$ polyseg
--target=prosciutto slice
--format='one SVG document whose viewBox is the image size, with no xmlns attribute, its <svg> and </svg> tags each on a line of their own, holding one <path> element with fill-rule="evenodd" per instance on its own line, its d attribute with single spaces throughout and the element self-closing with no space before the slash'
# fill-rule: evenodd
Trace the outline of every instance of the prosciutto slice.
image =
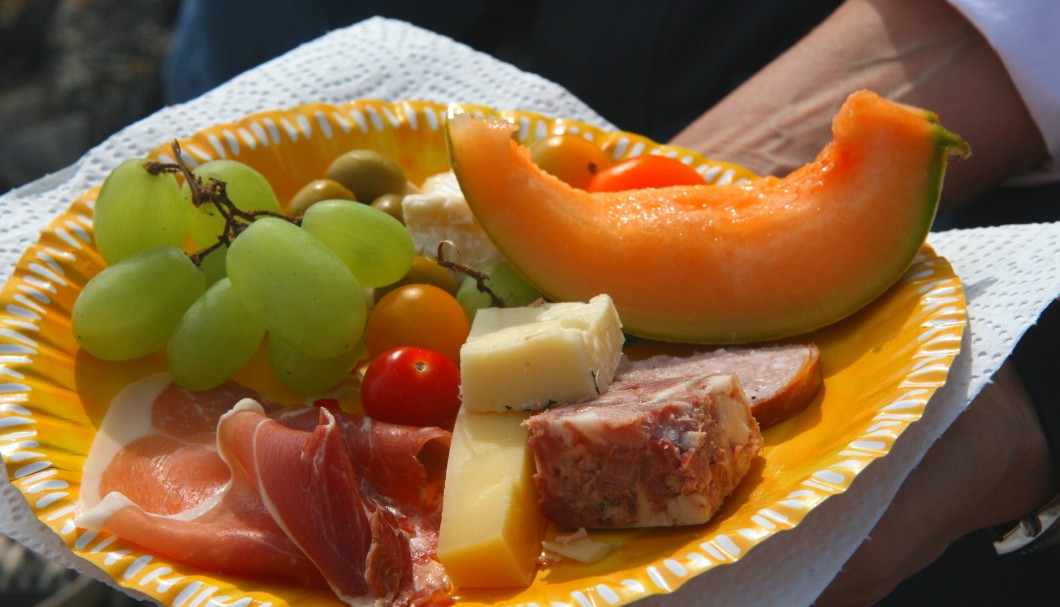
<svg viewBox="0 0 1060 607">
<path fill-rule="evenodd" d="M 97 434 L 84 471 L 78 526 L 108 530 L 157 554 L 219 573 L 280 578 L 313 587 L 330 587 L 342 601 L 354 605 L 384 601 L 391 604 L 448 603 L 448 580 L 434 556 L 449 432 L 435 428 L 405 428 L 315 407 L 280 408 L 240 385 L 230 384 L 206 392 L 189 392 L 172 383 L 169 377 L 159 374 L 130 386 L 114 401 Z"/>
</svg>

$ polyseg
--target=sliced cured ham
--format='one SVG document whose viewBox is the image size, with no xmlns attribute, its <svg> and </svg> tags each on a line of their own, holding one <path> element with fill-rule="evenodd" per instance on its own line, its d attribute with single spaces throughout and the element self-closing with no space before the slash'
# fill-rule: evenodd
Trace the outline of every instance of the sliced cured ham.
<svg viewBox="0 0 1060 607">
<path fill-rule="evenodd" d="M 402 504 L 404 508 L 424 513 L 437 513 L 440 509 L 447 460 L 450 434 L 446 431 L 432 427 L 412 427 L 379 422 L 363 416 L 341 415 L 337 418 L 339 432 L 348 450 L 356 472 L 365 480 L 374 497 Z M 271 416 L 287 427 L 311 432 L 319 423 L 319 409 L 312 407 L 283 408 Z"/>
<path fill-rule="evenodd" d="M 413 604 L 443 604 L 449 602 L 447 592 L 450 582 L 436 556 L 441 515 L 443 490 L 451 435 L 447 430 L 431 427 L 410 427 L 379 422 L 360 416 L 340 415 L 336 418 L 338 431 L 344 442 L 364 496 L 385 507 L 396 516 L 399 527 L 406 533 L 415 583 L 408 601 Z M 285 408 L 272 416 L 285 426 L 310 432 L 320 415 L 313 407 Z"/>
<path fill-rule="evenodd" d="M 98 432 L 84 469 L 81 504 L 76 521 L 82 527 L 107 530 L 162 556 L 224 574 L 279 578 L 314 587 L 330 587 L 347 604 L 422 604 L 447 602 L 448 579 L 434 558 L 449 432 L 435 428 L 404 428 L 314 407 L 280 408 L 245 388 L 231 383 L 206 392 L 189 392 L 172 383 L 167 375 L 158 375 L 134 384 L 116 398 Z"/>
<path fill-rule="evenodd" d="M 352 605 L 365 597 L 376 597 L 392 602 L 402 588 L 411 586 L 411 573 L 399 564 L 410 561 L 407 545 L 392 516 L 387 517 L 361 496 L 356 475 L 332 414 L 324 410 L 318 412 L 323 421 L 311 433 L 288 428 L 267 417 L 256 401 L 244 400 L 222 418 L 218 427 L 218 445 L 221 455 L 239 481 L 253 487 L 267 511 L 283 531 L 315 564 L 340 599 Z M 383 567 L 376 563 L 381 558 Z"/>
<path fill-rule="evenodd" d="M 811 342 L 762 346 L 726 348 L 699 352 L 686 356 L 658 355 L 641 360 L 633 361 L 623 358 L 613 380 L 618 387 L 625 383 L 664 378 L 684 378 L 707 373 L 734 373 L 739 377 L 742 388 L 751 404 L 752 412 L 762 430 L 766 429 L 800 412 L 813 402 L 822 389 L 823 379 L 819 349 Z"/>
<path fill-rule="evenodd" d="M 440 566 L 433 560 L 438 521 L 437 497 L 424 486 L 397 493 L 410 500 L 404 503 L 381 491 L 368 478 L 386 479 L 383 490 L 396 480 L 412 489 L 430 477 L 425 466 L 415 464 L 414 445 L 423 445 L 428 436 L 442 437 L 439 429 L 405 428 L 347 416 L 345 424 L 335 419 L 338 414 L 322 409 L 307 409 L 272 419 L 254 402 L 246 399 L 221 418 L 217 441 L 223 457 L 237 474 L 245 474 L 274 520 L 317 566 L 338 596 L 353 606 L 367 597 L 397 605 L 446 602 L 447 584 Z M 419 436 L 390 445 L 376 445 L 373 437 L 392 438 L 401 435 L 400 429 Z M 310 430 L 299 430 L 314 413 L 320 422 Z M 390 453 L 398 466 L 387 468 L 384 453 Z M 310 507 L 315 516 L 305 516 Z"/>
<path fill-rule="evenodd" d="M 224 571 L 240 575 L 270 575 L 317 587 L 326 585 L 320 573 L 274 522 L 251 487 L 233 478 L 215 448 L 217 422 L 233 403 L 253 393 L 230 384 L 197 396 L 171 383 L 168 376 L 157 375 L 130 386 L 115 399 L 101 425 L 87 459 L 83 477 L 80 511 L 75 523 L 88 529 L 104 529 L 157 553 L 212 571 Z"/>
</svg>

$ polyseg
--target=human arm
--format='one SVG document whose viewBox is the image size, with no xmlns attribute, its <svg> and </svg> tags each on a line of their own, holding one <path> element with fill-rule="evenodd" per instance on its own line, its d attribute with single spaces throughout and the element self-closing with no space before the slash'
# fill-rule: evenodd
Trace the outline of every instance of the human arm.
<svg viewBox="0 0 1060 607">
<path fill-rule="evenodd" d="M 964 17 L 943 0 L 848 0 L 815 30 L 679 133 L 672 142 L 716 158 L 733 161 L 763 174 L 784 174 L 808 161 L 830 138 L 830 120 L 848 94 L 863 87 L 897 101 L 926 108 L 938 113 L 944 126 L 969 142 L 974 153 L 969 159 L 950 163 L 943 192 L 943 209 L 951 209 L 1043 160 L 1047 155 L 1044 141 L 1000 59 L 987 42 Z"/>
</svg>

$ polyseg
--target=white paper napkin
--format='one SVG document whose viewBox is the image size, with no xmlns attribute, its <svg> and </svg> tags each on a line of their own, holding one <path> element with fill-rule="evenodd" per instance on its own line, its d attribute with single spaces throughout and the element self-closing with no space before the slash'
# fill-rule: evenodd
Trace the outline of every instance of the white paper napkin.
<svg viewBox="0 0 1060 607">
<path fill-rule="evenodd" d="M 529 110 L 609 127 L 606 121 L 561 87 L 442 37 L 401 22 L 376 18 L 327 35 L 245 74 L 189 103 L 166 108 L 114 135 L 68 168 L 0 197 L 0 267 L 5 281 L 23 251 L 37 239 L 42 228 L 86 189 L 101 182 L 109 170 L 125 158 L 146 153 L 162 142 L 189 135 L 215 123 L 231 121 L 255 112 L 313 102 L 340 103 L 354 98 L 405 99 L 477 103 L 500 108 Z M 645 599 L 644 604 L 687 604 L 692 601 L 723 605 L 808 605 L 827 584 L 875 523 L 902 480 L 1001 364 L 1026 329 L 1060 290 L 1060 223 L 932 234 L 929 242 L 953 264 L 967 291 L 970 328 L 947 385 L 933 398 L 923 419 L 905 431 L 889 455 L 866 468 L 846 493 L 831 498 L 812 512 L 796 529 L 781 533 L 760 545 L 735 564 L 714 569 L 687 582 L 677 593 Z M 0 475 L 0 531 L 54 560 L 108 582 L 107 576 L 71 553 L 60 538 L 36 520 L 22 496 L 5 475 Z M 0 426 L 0 455 L 8 440 Z"/>
</svg>

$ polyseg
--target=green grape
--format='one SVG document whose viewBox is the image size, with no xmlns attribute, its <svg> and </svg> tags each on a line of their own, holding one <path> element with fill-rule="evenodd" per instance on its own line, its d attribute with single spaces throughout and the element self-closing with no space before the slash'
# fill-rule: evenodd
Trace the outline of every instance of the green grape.
<svg viewBox="0 0 1060 607">
<path fill-rule="evenodd" d="M 134 158 L 123 162 L 111 172 L 105 180 L 94 206 L 94 230 L 96 246 L 109 266 L 140 251 L 159 246 L 183 247 L 185 236 L 186 216 L 178 182 L 171 173 L 152 174 L 144 168 L 148 161 L 142 158 Z"/>
<path fill-rule="evenodd" d="M 304 230 L 283 219 L 267 217 L 256 220 L 235 239 L 228 249 L 226 269 L 233 288 L 250 311 L 262 321 L 268 331 L 277 335 L 302 354 L 317 358 L 332 358 L 351 351 L 363 335 L 367 312 L 363 293 L 355 277 L 337 256 L 323 243 Z"/>
<path fill-rule="evenodd" d="M 219 159 L 203 163 L 192 171 L 207 187 L 213 179 L 224 182 L 229 200 L 241 211 L 266 211 L 279 213 L 281 210 L 279 202 L 268 180 L 260 173 L 246 164 L 233 160 Z M 193 241 L 200 247 L 205 247 L 214 243 L 224 230 L 225 224 L 224 219 L 214 204 L 206 203 L 196 208 L 191 203 L 191 193 L 190 188 L 186 182 L 182 190 L 187 206 L 191 210 L 188 216 L 188 231 Z"/>
<path fill-rule="evenodd" d="M 506 307 L 519 307 L 527 305 L 542 297 L 541 293 L 524 279 L 508 262 L 501 260 L 486 265 L 481 271 L 488 275 L 487 285 L 496 295 L 502 299 Z M 473 320 L 477 310 L 483 308 L 490 307 L 491 303 L 490 297 L 485 293 L 478 291 L 476 280 L 468 278 L 460 286 L 456 296 L 469 319 Z"/>
<path fill-rule="evenodd" d="M 205 275 L 179 248 L 167 246 L 142 251 L 104 269 L 86 284 L 73 305 L 72 324 L 75 336 L 83 349 L 97 358 L 113 361 L 132 360 L 149 354 L 164 346 L 187 308 L 206 291 Z"/>
<path fill-rule="evenodd" d="M 273 373 L 283 385 L 303 394 L 318 394 L 333 388 L 348 376 L 356 362 L 365 355 L 363 347 L 356 347 L 349 352 L 335 357 L 325 359 L 309 357 L 301 353 L 274 334 L 269 334 L 267 341 L 269 363 Z"/>
<path fill-rule="evenodd" d="M 200 262 L 200 266 L 205 274 L 208 285 L 212 285 L 226 276 L 226 260 L 228 247 L 223 245 L 206 254 Z"/>
<path fill-rule="evenodd" d="M 175 380 L 184 387 L 193 390 L 205 390 L 216 387 L 228 380 L 250 360 L 265 334 L 265 329 L 258 319 L 250 313 L 231 287 L 230 281 L 225 277 L 216 282 L 187 309 L 168 340 L 167 351 L 169 369 Z"/>
<path fill-rule="evenodd" d="M 402 278 L 411 269 L 415 248 L 411 236 L 401 223 L 385 212 L 367 205 L 356 202 L 338 199 L 318 202 L 307 208 L 302 219 L 302 228 L 328 246 L 347 266 L 363 287 L 377 287 L 390 284 Z"/>
</svg>

